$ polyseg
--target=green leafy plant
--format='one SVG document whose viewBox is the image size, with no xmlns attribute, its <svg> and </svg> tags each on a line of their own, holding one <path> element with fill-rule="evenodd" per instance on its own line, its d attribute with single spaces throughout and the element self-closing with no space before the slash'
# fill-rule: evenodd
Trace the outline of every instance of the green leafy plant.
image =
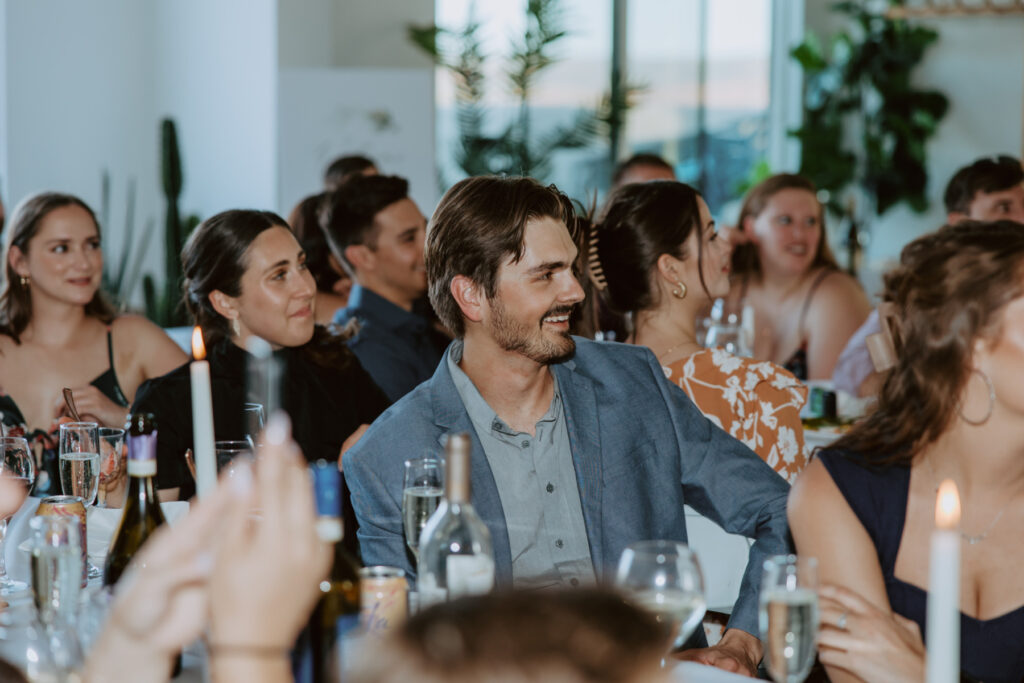
<svg viewBox="0 0 1024 683">
<path fill-rule="evenodd" d="M 480 38 L 481 24 L 472 16 L 462 29 L 451 29 L 433 25 L 408 27 L 409 40 L 453 76 L 456 88 L 456 118 L 458 130 L 458 145 L 455 155 L 456 164 L 468 176 L 491 174 L 528 175 L 543 179 L 550 173 L 552 156 L 558 150 L 586 147 L 598 136 L 610 135 L 622 125 L 632 98 L 641 88 L 620 83 L 603 97 L 596 109 L 579 109 L 571 122 L 542 131 L 535 130 L 530 109 L 531 92 L 539 74 L 558 60 L 553 54 L 555 46 L 569 34 L 564 27 L 564 13 L 558 0 L 528 0 L 526 8 L 527 27 L 521 39 L 516 41 L 508 58 L 507 84 L 518 103 L 516 116 L 504 127 L 489 125 L 491 116 L 484 103 L 486 79 L 483 68 L 487 60 Z"/>
<path fill-rule="evenodd" d="M 913 87 L 912 73 L 939 35 L 934 31 L 879 12 L 869 3 L 845 1 L 834 3 L 832 9 L 850 19 L 852 31 L 842 31 L 831 38 L 831 50 L 827 55 L 820 40 L 811 35 L 791 52 L 804 70 L 804 125 L 790 133 L 801 141 L 801 172 L 830 193 L 830 208 L 840 214 L 847 212 L 838 200 L 843 189 L 858 184 L 872 199 L 878 216 L 904 201 L 916 212 L 927 210 L 927 141 L 934 135 L 948 108 L 948 99 L 940 92 Z M 903 2 L 891 0 L 893 6 Z"/>
<path fill-rule="evenodd" d="M 194 214 L 181 219 L 178 202 L 183 186 L 183 175 L 175 125 L 171 119 L 164 119 L 161 123 L 161 165 L 163 190 L 167 203 L 164 222 L 164 235 L 165 245 L 163 278 L 159 286 L 155 277 L 150 273 L 143 277 L 143 284 L 146 316 L 164 328 L 189 324 L 188 316 L 181 304 L 183 275 L 180 253 L 190 233 L 200 221 Z"/>
</svg>

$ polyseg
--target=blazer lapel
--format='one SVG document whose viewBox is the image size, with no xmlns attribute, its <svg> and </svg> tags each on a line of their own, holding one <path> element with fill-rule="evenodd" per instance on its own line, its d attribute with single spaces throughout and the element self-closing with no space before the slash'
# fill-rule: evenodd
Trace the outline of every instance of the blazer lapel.
<svg viewBox="0 0 1024 683">
<path fill-rule="evenodd" d="M 487 525 L 492 537 L 497 582 L 512 585 L 511 553 L 504 513 L 495 481 L 481 443 L 455 386 L 449 370 L 446 351 L 431 381 L 431 401 L 436 425 L 439 429 L 438 441 L 443 448 L 446 435 L 455 432 L 464 432 L 469 434 L 471 442 L 471 498 L 474 509 Z"/>
<path fill-rule="evenodd" d="M 576 476 L 593 565 L 599 577 L 603 566 L 602 503 L 602 458 L 596 397 L 593 382 L 588 378 L 576 372 L 574 362 L 570 361 L 553 366 L 559 385 Z"/>
</svg>

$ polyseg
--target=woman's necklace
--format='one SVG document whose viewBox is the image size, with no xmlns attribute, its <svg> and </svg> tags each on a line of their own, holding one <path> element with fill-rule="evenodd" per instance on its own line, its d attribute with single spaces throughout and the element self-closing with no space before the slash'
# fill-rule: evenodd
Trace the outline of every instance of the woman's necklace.
<svg viewBox="0 0 1024 683">
<path fill-rule="evenodd" d="M 1010 503 L 1014 500 L 1012 496 L 1003 506 L 982 533 L 974 535 L 968 534 L 961 530 L 960 535 L 970 546 L 981 542 L 986 539 L 1003 516 Z M 937 475 L 930 461 L 930 458 L 926 458 L 925 462 L 930 472 L 935 491 L 937 492 L 939 488 Z"/>
</svg>

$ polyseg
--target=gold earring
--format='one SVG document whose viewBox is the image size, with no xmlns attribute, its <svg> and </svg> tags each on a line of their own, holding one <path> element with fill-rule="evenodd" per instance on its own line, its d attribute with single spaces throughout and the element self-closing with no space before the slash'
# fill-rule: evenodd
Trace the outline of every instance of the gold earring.
<svg viewBox="0 0 1024 683">
<path fill-rule="evenodd" d="M 20 283 L 22 287 L 27 288 L 29 288 L 28 287 L 30 283 L 30 278 L 27 276 L 20 276 Z"/>
<path fill-rule="evenodd" d="M 680 281 L 677 282 L 677 287 L 671 290 L 672 295 L 679 299 L 684 299 L 687 293 L 687 286 Z"/>
</svg>

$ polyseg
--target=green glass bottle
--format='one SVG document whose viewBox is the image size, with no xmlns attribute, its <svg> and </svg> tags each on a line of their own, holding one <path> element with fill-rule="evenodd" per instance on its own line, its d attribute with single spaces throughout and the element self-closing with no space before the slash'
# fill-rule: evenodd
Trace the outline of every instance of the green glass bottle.
<svg viewBox="0 0 1024 683">
<path fill-rule="evenodd" d="M 131 414 L 129 419 L 127 472 L 129 479 L 128 489 L 121 520 L 115 533 L 106 559 L 103 585 L 112 586 L 119 580 L 133 557 L 157 527 L 165 523 L 156 493 L 154 482 L 157 469 L 156 450 L 157 431 L 153 415 L 146 413 Z"/>
</svg>

